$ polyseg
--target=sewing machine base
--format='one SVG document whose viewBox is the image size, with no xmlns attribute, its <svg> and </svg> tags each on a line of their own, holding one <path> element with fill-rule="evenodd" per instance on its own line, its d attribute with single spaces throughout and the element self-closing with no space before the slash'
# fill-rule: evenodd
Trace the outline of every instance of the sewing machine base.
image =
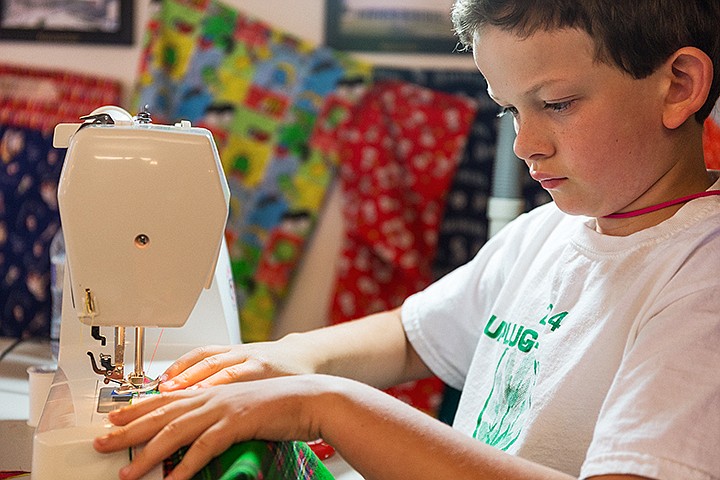
<svg viewBox="0 0 720 480">
<path fill-rule="evenodd" d="M 122 402 L 114 401 L 109 396 L 114 384 L 105 385 L 102 377 L 93 373 L 89 366 L 87 351 L 98 350 L 99 342 L 91 336 L 90 327 L 72 319 L 70 297 L 63 295 L 63 319 L 70 318 L 62 323 L 58 368 L 34 436 L 32 466 L 33 480 L 74 480 L 80 478 L 107 478 L 129 462 L 129 453 L 99 454 L 92 447 L 93 439 L 107 432 L 112 426 L 107 418 L 107 412 Z M 211 344 L 231 344 L 240 342 L 239 328 L 227 250 L 223 247 L 211 288 L 203 291 L 185 327 L 181 329 L 149 329 L 146 340 L 153 348 L 154 357 L 148 366 L 148 375 L 155 379 L 177 358 L 196 346 Z M 160 466 L 155 473 L 144 476 L 145 480 L 162 479 Z M 112 327 L 103 327 L 102 334 L 111 336 Z M 65 272 L 65 291 L 69 291 L 68 271 Z M 133 339 L 130 335 L 126 340 L 130 345 Z"/>
<path fill-rule="evenodd" d="M 50 478 L 58 480 L 73 480 L 79 478 L 106 478 L 130 462 L 131 450 L 107 454 L 102 454 L 95 451 L 92 446 L 93 439 L 106 433 L 112 426 L 107 418 L 107 413 L 128 403 L 129 399 L 124 396 L 117 397 L 112 394 L 114 388 L 106 386 L 98 379 L 88 379 L 68 381 L 63 371 L 59 370 L 49 394 L 38 429 L 35 434 L 32 470 L 33 478 L 39 479 Z M 162 479 L 161 470 L 159 466 L 154 472 L 145 476 L 145 480 Z"/>
</svg>

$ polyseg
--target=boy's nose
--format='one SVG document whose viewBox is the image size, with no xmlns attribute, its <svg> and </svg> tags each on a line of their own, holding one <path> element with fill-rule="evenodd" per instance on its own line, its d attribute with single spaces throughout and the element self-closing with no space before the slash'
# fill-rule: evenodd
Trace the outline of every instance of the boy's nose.
<svg viewBox="0 0 720 480">
<path fill-rule="evenodd" d="M 553 153 L 553 148 L 548 136 L 538 124 L 529 122 L 523 119 L 515 119 L 515 126 L 516 136 L 513 147 L 515 153 L 517 157 L 526 161 L 538 160 L 547 157 Z"/>
</svg>

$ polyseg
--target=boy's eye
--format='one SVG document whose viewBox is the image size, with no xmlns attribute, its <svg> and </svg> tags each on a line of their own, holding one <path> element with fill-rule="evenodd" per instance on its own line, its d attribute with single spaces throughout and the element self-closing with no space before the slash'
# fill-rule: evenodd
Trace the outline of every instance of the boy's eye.
<svg viewBox="0 0 720 480">
<path fill-rule="evenodd" d="M 545 103 L 545 107 L 543 108 L 551 110 L 555 112 L 562 112 L 566 110 L 571 106 L 572 102 L 572 100 L 568 100 L 570 101 L 565 101 L 554 103 Z"/>
<path fill-rule="evenodd" d="M 512 115 L 513 117 L 517 117 L 518 113 L 517 109 L 514 107 L 501 107 L 500 111 L 497 115 L 497 117 L 502 117 L 508 114 Z"/>
<path fill-rule="evenodd" d="M 571 107 L 575 100 L 566 100 L 568 101 L 554 102 L 545 102 L 543 106 L 544 109 L 549 110 L 553 112 L 560 113 L 565 111 Z M 505 107 L 501 107 L 499 112 L 497 116 L 502 117 L 508 114 L 512 115 L 514 118 L 518 118 L 519 113 L 517 108 L 513 106 L 509 106 Z"/>
</svg>

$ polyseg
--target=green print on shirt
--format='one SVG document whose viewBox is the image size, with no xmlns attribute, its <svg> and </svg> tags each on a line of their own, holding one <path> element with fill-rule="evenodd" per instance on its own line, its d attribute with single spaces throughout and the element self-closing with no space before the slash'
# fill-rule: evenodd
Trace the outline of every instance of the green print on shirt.
<svg viewBox="0 0 720 480">
<path fill-rule="evenodd" d="M 492 314 L 485 327 L 484 334 L 490 338 L 507 346 L 501 356 L 495 371 L 492 388 L 479 415 L 473 437 L 505 451 L 518 439 L 524 425 L 524 414 L 529 410 L 532 400 L 532 392 L 535 385 L 539 366 L 533 351 L 539 347 L 539 331 L 517 324 L 500 321 Z M 539 321 L 539 325 L 550 326 L 550 333 L 558 329 L 569 312 L 563 312 L 551 315 L 553 307 L 550 303 L 546 315 Z"/>
<path fill-rule="evenodd" d="M 508 347 L 504 350 L 495 371 L 492 389 L 479 415 L 473 437 L 480 440 L 489 445 L 505 450 L 515 442 L 521 433 L 524 423 L 523 419 L 524 415 L 530 408 L 532 399 L 532 392 L 537 375 L 538 364 L 533 355 L 522 354 Z"/>
<path fill-rule="evenodd" d="M 538 343 L 537 341 L 538 335 L 537 331 L 525 327 L 521 325 L 501 321 L 495 328 L 495 330 L 492 329 L 493 325 L 497 319 L 496 315 L 492 315 L 485 327 L 484 332 L 487 336 L 500 342 L 501 341 L 506 345 L 513 347 L 517 346 L 520 351 L 527 353 L 533 348 L 538 348 Z"/>
</svg>

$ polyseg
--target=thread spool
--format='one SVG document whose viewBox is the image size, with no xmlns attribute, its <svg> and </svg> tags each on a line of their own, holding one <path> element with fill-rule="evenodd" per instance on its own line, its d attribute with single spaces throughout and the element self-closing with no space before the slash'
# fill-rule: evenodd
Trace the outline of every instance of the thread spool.
<svg viewBox="0 0 720 480">
<path fill-rule="evenodd" d="M 56 370 L 56 365 L 35 365 L 27 368 L 29 382 L 28 386 L 29 412 L 27 424 L 34 428 L 37 426 L 49 393 Z"/>
</svg>

